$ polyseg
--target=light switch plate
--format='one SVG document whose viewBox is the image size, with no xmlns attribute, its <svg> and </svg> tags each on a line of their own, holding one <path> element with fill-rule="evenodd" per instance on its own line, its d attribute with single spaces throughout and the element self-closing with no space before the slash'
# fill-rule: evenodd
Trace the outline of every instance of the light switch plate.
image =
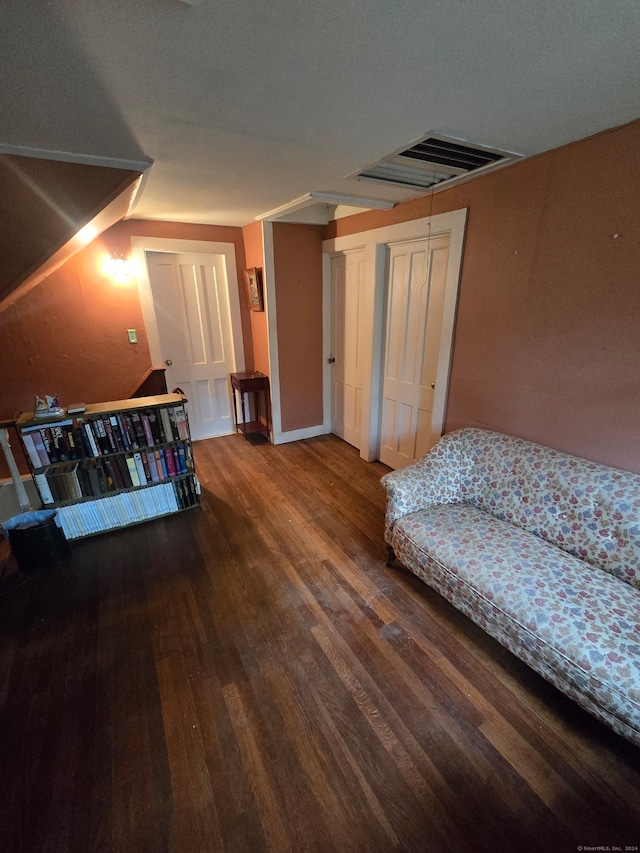
<svg viewBox="0 0 640 853">
<path fill-rule="evenodd" d="M 138 343 L 137 337 L 137 333 L 135 329 L 128 329 L 127 332 L 129 343 L 134 344 Z"/>
</svg>

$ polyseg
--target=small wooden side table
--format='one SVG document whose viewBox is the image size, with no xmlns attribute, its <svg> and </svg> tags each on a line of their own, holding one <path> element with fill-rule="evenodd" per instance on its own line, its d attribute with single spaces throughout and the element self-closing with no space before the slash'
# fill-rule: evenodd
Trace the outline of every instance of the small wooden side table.
<svg viewBox="0 0 640 853">
<path fill-rule="evenodd" d="M 271 419 L 269 385 L 269 377 L 257 371 L 249 371 L 230 374 L 233 397 L 234 419 L 236 430 L 244 435 L 246 441 L 249 434 L 262 433 L 269 439 L 271 428 Z M 254 419 L 247 421 L 247 413 L 245 407 L 245 398 L 246 394 L 251 394 L 253 403 L 249 402 L 249 416 L 253 415 Z M 240 409 L 242 416 L 242 421 L 238 422 L 238 411 L 237 398 L 238 394 L 240 398 Z"/>
</svg>

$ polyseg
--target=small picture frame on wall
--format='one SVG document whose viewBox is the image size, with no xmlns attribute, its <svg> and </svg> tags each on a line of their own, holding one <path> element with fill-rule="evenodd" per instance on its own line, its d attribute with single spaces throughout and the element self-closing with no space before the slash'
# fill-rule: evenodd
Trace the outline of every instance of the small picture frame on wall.
<svg viewBox="0 0 640 853">
<path fill-rule="evenodd" d="M 244 270 L 244 275 L 247 293 L 248 304 L 251 311 L 264 311 L 263 293 L 262 272 L 261 268 L 254 267 Z"/>
</svg>

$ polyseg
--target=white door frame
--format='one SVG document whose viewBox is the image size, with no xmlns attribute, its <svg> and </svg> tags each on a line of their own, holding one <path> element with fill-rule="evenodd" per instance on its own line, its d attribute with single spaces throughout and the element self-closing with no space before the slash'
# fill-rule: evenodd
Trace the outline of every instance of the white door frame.
<svg viewBox="0 0 640 853">
<path fill-rule="evenodd" d="M 382 371 L 384 354 L 388 247 L 393 244 L 443 235 L 449 237 L 449 257 L 447 271 L 432 426 L 433 430 L 441 433 L 444 423 L 463 248 L 467 208 L 379 228 L 323 242 L 323 341 L 325 356 L 329 355 L 331 344 L 331 256 L 346 251 L 360 248 L 365 250 L 365 278 L 370 284 L 365 307 L 365 325 L 372 332 L 365 337 L 363 397 L 363 413 L 361 457 L 367 461 L 373 461 L 378 457 L 380 438 L 380 422 L 382 398 Z M 331 432 L 331 366 L 325 359 L 323 376 L 324 432 Z"/>
<path fill-rule="evenodd" d="M 135 273 L 151 357 L 152 365 L 161 366 L 163 362 L 152 291 L 145 255 L 145 251 L 162 252 L 176 254 L 215 254 L 224 256 L 230 309 L 233 354 L 235 366 L 234 372 L 241 372 L 245 369 L 243 339 L 239 297 L 235 245 L 231 243 L 131 236 L 130 240 L 132 259 L 135 265 Z"/>
</svg>

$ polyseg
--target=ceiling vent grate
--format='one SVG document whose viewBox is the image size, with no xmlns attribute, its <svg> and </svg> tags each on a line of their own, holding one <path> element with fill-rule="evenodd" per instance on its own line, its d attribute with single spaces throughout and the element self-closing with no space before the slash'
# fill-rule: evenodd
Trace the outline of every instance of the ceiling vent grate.
<svg viewBox="0 0 640 853">
<path fill-rule="evenodd" d="M 450 185 L 499 167 L 520 159 L 523 155 L 478 145 L 438 134 L 431 133 L 407 147 L 403 148 L 348 177 L 394 184 L 404 187 L 422 190 L 444 184 Z"/>
</svg>

